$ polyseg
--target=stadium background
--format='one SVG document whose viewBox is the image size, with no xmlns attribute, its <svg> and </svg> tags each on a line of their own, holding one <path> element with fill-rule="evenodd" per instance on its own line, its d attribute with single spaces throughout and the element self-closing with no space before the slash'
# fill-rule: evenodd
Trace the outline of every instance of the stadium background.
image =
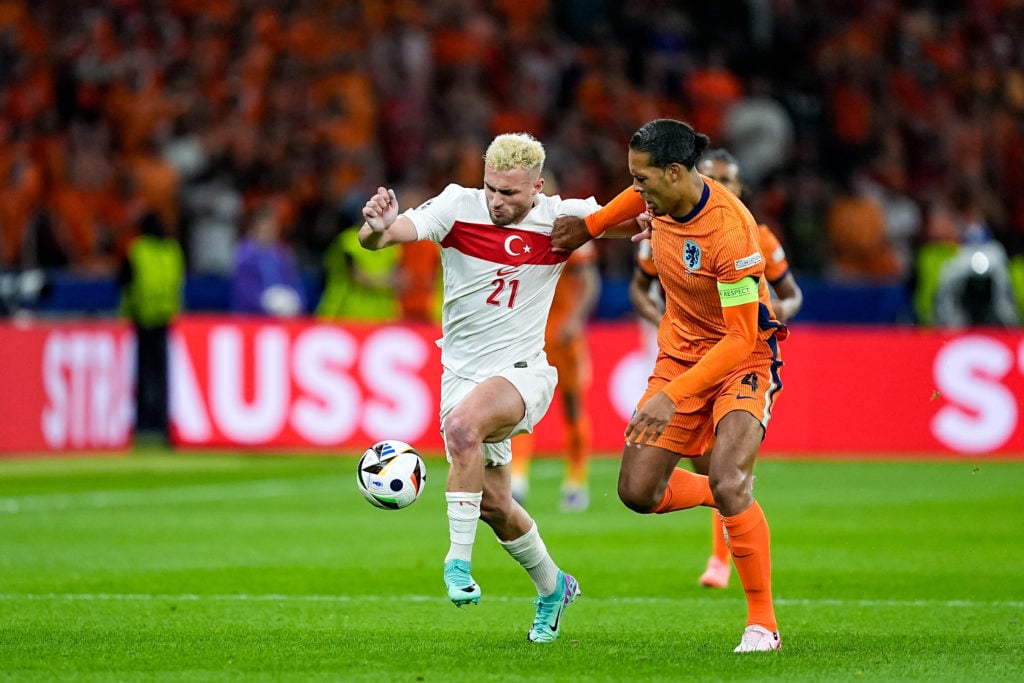
<svg viewBox="0 0 1024 683">
<path fill-rule="evenodd" d="M 396 320 L 384 333 L 415 340 L 410 358 L 378 353 L 373 330 L 341 323 L 241 319 L 227 311 L 233 251 L 254 206 L 273 200 L 303 270 L 310 314 L 323 284 L 321 254 L 338 231 L 358 221 L 358 208 L 380 181 L 397 186 L 399 197 L 429 196 L 449 181 L 478 185 L 483 146 L 498 131 L 527 130 L 546 142 L 550 173 L 564 195 L 608 198 L 626 184 L 624 145 L 637 126 L 659 115 L 685 119 L 737 154 L 744 170 L 751 210 L 779 234 L 807 300 L 786 348 L 786 387 L 767 452 L 1009 455 L 1024 452 L 1019 416 L 1024 372 L 1024 339 L 1016 330 L 928 330 L 913 304 L 916 253 L 979 220 L 1013 257 L 1024 245 L 1024 9 L 1019 3 L 724 2 L 710 6 L 663 2 L 507 0 L 284 2 L 171 0 L 0 2 L 2 299 L 9 322 L 0 323 L 4 354 L 1 405 L 14 418 L 2 432 L 0 451 L 13 453 L 126 448 L 130 443 L 130 334 L 115 318 L 118 294 L 114 274 L 142 210 L 155 209 L 175 231 L 190 261 L 185 316 L 174 339 L 177 393 L 188 383 L 208 424 L 205 432 L 176 411 L 175 438 L 185 445 L 343 448 L 389 435 L 379 425 L 402 425 L 417 442 L 437 446 L 431 419 L 436 361 L 428 340 L 434 332 Z M 625 294 L 633 254 L 622 242 L 601 243 L 602 292 L 593 332 L 598 378 L 591 405 L 621 418 L 629 393 L 617 371 L 643 349 Z M 339 343 L 340 394 L 304 385 L 298 351 L 304 344 Z M 237 350 L 238 366 L 214 374 L 206 362 L 217 342 Z M 331 416 L 341 425 L 327 435 L 294 424 Z M 282 415 L 278 431 L 247 431 L 267 414 Z M 608 420 L 597 446 L 613 453 L 616 421 Z M 556 430 L 547 430 L 541 446 L 558 449 Z"/>
<path fill-rule="evenodd" d="M 0 679 L 24 681 L 645 681 L 1024 681 L 1022 510 L 1024 339 L 1019 328 L 942 329 L 923 323 L 913 305 L 916 256 L 963 226 L 983 222 L 1011 255 L 1019 255 L 1024 224 L 1024 5 L 1018 0 L 876 2 L 849 0 L 721 0 L 709 3 L 639 0 L 0 0 L 0 667 Z M 320 291 L 322 250 L 381 180 L 407 198 L 436 191 L 447 181 L 478 185 L 483 144 L 498 130 L 529 130 L 543 138 L 561 191 L 606 199 L 624 184 L 626 137 L 648 118 L 666 115 L 689 119 L 739 155 L 747 170 L 750 207 L 782 237 L 807 300 L 784 346 L 786 386 L 757 470 L 757 496 L 772 522 L 773 586 L 785 648 L 769 658 L 732 655 L 745 601 L 738 580 L 720 592 L 697 586 L 708 548 L 708 513 L 640 517 L 625 509 L 616 496 L 617 458 L 595 458 L 590 466 L 591 507 L 582 515 L 559 510 L 562 461 L 541 458 L 532 466 L 529 508 L 551 548 L 585 586 L 557 644 L 539 649 L 524 640 L 534 589 L 499 545 L 478 535 L 473 573 L 486 588 L 482 605 L 457 611 L 441 596 L 438 564 L 447 543 L 442 458 L 436 449 L 437 329 L 400 320 L 375 325 L 239 316 L 227 311 L 233 251 L 254 207 L 274 201 L 304 270 L 310 307 Z M 132 444 L 132 327 L 116 317 L 115 271 L 140 212 L 156 208 L 177 230 L 190 262 L 186 313 L 173 333 L 175 449 Z M 591 401 L 602 456 L 620 453 L 623 414 L 642 380 L 645 347 L 624 295 L 632 253 L 611 241 L 602 245 L 603 298 L 589 332 L 597 366 Z M 424 448 L 431 480 L 413 508 L 395 514 L 370 507 L 353 486 L 357 457 L 370 441 L 402 435 Z M 560 452 L 558 401 L 541 425 L 543 448 Z"/>
</svg>

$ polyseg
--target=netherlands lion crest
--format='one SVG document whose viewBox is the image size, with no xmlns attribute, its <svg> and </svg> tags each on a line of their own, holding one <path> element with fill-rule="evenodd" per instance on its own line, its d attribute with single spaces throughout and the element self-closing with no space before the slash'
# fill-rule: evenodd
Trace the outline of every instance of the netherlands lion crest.
<svg viewBox="0 0 1024 683">
<path fill-rule="evenodd" d="M 683 262 L 688 269 L 692 271 L 699 270 L 701 265 L 701 259 L 702 253 L 700 248 L 696 242 L 692 240 L 685 240 L 683 250 Z"/>
</svg>

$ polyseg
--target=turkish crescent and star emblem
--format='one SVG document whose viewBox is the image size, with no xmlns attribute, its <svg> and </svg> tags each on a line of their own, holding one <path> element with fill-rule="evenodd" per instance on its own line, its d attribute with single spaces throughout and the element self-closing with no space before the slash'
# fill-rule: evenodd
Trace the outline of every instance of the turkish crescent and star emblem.
<svg viewBox="0 0 1024 683">
<path fill-rule="evenodd" d="M 511 256 L 520 256 L 531 252 L 531 248 L 522 236 L 513 234 L 508 236 L 504 243 L 504 248 L 507 254 Z"/>
</svg>

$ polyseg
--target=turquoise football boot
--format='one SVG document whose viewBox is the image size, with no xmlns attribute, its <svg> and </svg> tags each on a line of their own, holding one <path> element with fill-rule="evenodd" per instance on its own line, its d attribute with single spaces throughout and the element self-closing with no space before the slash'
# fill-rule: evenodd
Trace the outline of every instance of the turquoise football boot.
<svg viewBox="0 0 1024 683">
<path fill-rule="evenodd" d="M 480 588 L 473 579 L 470 573 L 471 566 L 469 562 L 457 559 L 453 559 L 445 563 L 444 570 L 444 579 L 448 596 L 457 607 L 471 603 L 476 604 L 480 601 L 481 592 Z"/>
<path fill-rule="evenodd" d="M 563 614 L 566 608 L 573 603 L 581 593 L 578 583 L 574 577 L 559 570 L 555 590 L 550 595 L 539 598 L 535 601 L 536 609 L 536 616 L 527 637 L 530 642 L 545 643 L 553 642 L 558 638 Z"/>
</svg>

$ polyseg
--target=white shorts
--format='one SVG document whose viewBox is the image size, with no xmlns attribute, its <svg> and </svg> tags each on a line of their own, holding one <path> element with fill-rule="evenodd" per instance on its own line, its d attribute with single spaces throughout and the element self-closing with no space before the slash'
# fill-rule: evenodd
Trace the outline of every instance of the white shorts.
<svg viewBox="0 0 1024 683">
<path fill-rule="evenodd" d="M 525 403 L 525 413 L 523 418 L 512 430 L 508 438 L 500 442 L 483 444 L 483 454 L 485 466 L 501 466 L 511 463 L 511 437 L 518 434 L 531 432 L 550 407 L 557 381 L 557 370 L 548 364 L 542 354 L 529 362 L 526 367 L 519 368 L 513 367 L 499 372 L 494 375 L 508 380 L 518 391 Z M 442 426 L 448 413 L 471 391 L 481 383 L 460 377 L 444 368 L 441 381 L 441 401 L 440 418 Z M 446 446 L 446 458 L 451 461 Z"/>
</svg>

